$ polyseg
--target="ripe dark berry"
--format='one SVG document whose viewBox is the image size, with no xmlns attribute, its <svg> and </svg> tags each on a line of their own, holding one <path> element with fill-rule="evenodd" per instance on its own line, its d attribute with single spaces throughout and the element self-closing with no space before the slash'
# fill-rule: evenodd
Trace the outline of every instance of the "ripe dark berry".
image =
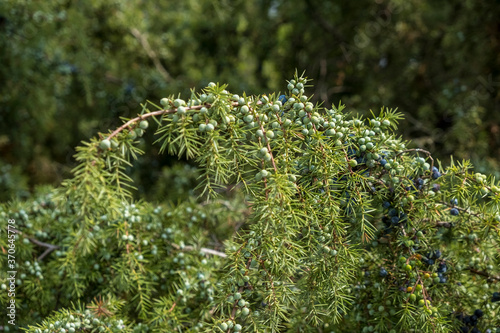
<svg viewBox="0 0 500 333">
<path fill-rule="evenodd" d="M 434 251 L 433 257 L 436 258 L 436 259 L 441 257 L 441 251 L 439 250 L 435 250 L 437 251 Z"/>
<path fill-rule="evenodd" d="M 440 190 L 440 184 L 433 184 L 432 190 L 435 192 L 439 192 Z"/>
<path fill-rule="evenodd" d="M 491 299 L 491 302 L 499 302 L 500 300 L 500 292 L 494 292 Z"/>
<path fill-rule="evenodd" d="M 454 216 L 460 215 L 459 214 L 459 212 L 457 208 L 453 208 L 450 210 L 450 214 Z"/>
<path fill-rule="evenodd" d="M 454 199 L 451 199 L 450 202 L 452 205 L 458 205 L 458 201 L 455 197 Z"/>
<path fill-rule="evenodd" d="M 481 318 L 483 315 L 483 311 L 481 309 L 477 309 L 474 311 L 474 315 L 478 318 Z"/>
<path fill-rule="evenodd" d="M 387 162 L 385 159 L 381 159 L 380 162 L 381 165 L 384 166 L 388 163 Z"/>
<path fill-rule="evenodd" d="M 399 217 L 397 216 L 393 216 L 391 219 L 391 223 L 394 225 L 398 224 L 399 222 Z"/>
<path fill-rule="evenodd" d="M 347 153 L 349 156 L 355 156 L 357 154 L 357 150 L 356 150 L 352 148 L 348 148 Z"/>
<path fill-rule="evenodd" d="M 438 179 L 441 175 L 441 173 L 439 172 L 435 172 L 432 174 L 432 178 L 434 179 Z"/>
<path fill-rule="evenodd" d="M 278 99 L 282 104 L 285 104 L 287 100 L 286 96 L 284 95 L 280 95 Z"/>
<path fill-rule="evenodd" d="M 445 273 L 447 271 L 447 267 L 446 264 L 442 263 L 441 264 L 440 262 L 439 267 L 437 271 L 439 273 Z"/>
<path fill-rule="evenodd" d="M 386 201 L 384 202 L 383 203 L 383 208 L 387 209 L 391 207 L 391 203 L 387 201 Z"/>
<path fill-rule="evenodd" d="M 389 274 L 388 273 L 385 268 L 381 268 L 379 274 L 381 277 L 385 277 Z"/>
</svg>

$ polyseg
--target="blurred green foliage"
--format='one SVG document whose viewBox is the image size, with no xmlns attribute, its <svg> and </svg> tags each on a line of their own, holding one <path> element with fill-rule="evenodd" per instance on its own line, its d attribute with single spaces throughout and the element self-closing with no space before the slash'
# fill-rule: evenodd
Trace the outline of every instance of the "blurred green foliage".
<svg viewBox="0 0 500 333">
<path fill-rule="evenodd" d="M 182 90 L 184 98 L 189 95 L 188 87 L 201 87 L 212 81 L 227 82 L 232 90 L 245 91 L 250 94 L 283 89 L 282 82 L 297 69 L 306 71 L 308 77 L 314 79 L 315 98 L 338 104 L 339 99 L 353 110 L 366 114 L 383 106 L 397 108 L 405 114 L 406 122 L 401 125 L 402 135 L 445 161 L 452 155 L 473 160 L 479 171 L 494 173 L 499 170 L 500 136 L 499 88 L 500 84 L 500 5 L 498 1 L 362 0 L 356 2 L 257 0 L 245 1 L 239 0 L 227 1 L 199 0 L 148 2 L 137 0 L 126 1 L 31 1 L 8 0 L 0 2 L 0 159 L 3 175 L 10 183 L 0 182 L 2 201 L 13 195 L 19 196 L 34 185 L 41 183 L 58 183 L 67 175 L 72 163 L 73 147 L 98 131 L 118 125 L 118 116 L 133 116 L 141 111 L 141 102 L 147 99 L 157 102 L 162 97 Z M 134 176 L 142 180 L 141 188 L 148 189 L 163 173 L 161 167 L 173 163 L 166 158 L 141 162 L 157 168 Z"/>
</svg>

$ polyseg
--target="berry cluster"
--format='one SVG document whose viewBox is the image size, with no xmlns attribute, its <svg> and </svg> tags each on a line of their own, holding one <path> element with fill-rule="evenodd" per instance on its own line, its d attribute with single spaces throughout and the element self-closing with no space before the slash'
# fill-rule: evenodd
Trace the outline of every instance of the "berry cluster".
<svg viewBox="0 0 500 333">
<path fill-rule="evenodd" d="M 138 137 L 142 137 L 144 135 L 145 131 L 149 126 L 148 120 L 140 120 L 129 128 L 128 135 L 125 137 L 129 140 L 134 140 Z M 104 151 L 114 150 L 120 147 L 120 141 L 113 138 L 106 138 L 101 140 L 99 144 L 99 148 Z M 124 151 L 124 147 L 122 146 L 121 150 Z"/>
<path fill-rule="evenodd" d="M 53 316 L 53 323 L 49 323 L 41 325 L 40 328 L 35 328 L 33 332 L 36 333 L 71 333 L 88 331 L 97 332 L 122 332 L 125 327 L 123 320 L 105 319 L 107 318 L 101 319 L 89 310 L 85 310 L 85 313 L 78 312 L 68 313 L 70 312 L 63 311 Z M 7 325 L 4 330 L 8 327 Z"/>
<path fill-rule="evenodd" d="M 393 232 L 398 225 L 404 225 L 408 218 L 407 214 L 403 210 L 396 208 L 388 201 L 383 201 L 382 207 L 385 213 L 382 217 L 382 221 L 385 227 L 383 232 L 386 234 Z"/>
<path fill-rule="evenodd" d="M 441 177 L 441 173 L 440 173 L 438 168 L 434 166 L 432 168 L 432 178 L 435 179 L 439 179 L 437 178 Z"/>
<path fill-rule="evenodd" d="M 479 319 L 483 317 L 483 311 L 480 309 L 476 309 L 472 315 L 467 315 L 463 313 L 458 314 L 456 317 L 458 320 L 462 322 L 463 326 L 461 326 L 461 332 L 466 333 L 479 333 L 481 332 L 477 327 Z"/>
<path fill-rule="evenodd" d="M 450 214 L 453 216 L 458 216 L 459 214 L 459 210 L 454 206 L 458 205 L 458 200 L 455 198 L 454 198 L 450 200 L 450 205 L 451 203 L 452 207 L 450 210 Z"/>
<path fill-rule="evenodd" d="M 40 265 L 39 265 L 38 261 L 35 261 L 32 265 L 30 261 L 26 261 L 25 264 L 25 265 L 27 268 L 29 273 L 36 276 L 38 279 L 43 280 L 44 277 L 43 276 Z M 22 273 L 20 276 L 21 280 L 23 280 L 26 278 L 26 274 Z"/>
<path fill-rule="evenodd" d="M 445 261 L 440 261 L 437 268 L 436 273 L 433 273 L 434 282 L 437 283 L 446 283 L 448 279 L 444 276 L 448 269 L 448 268 Z M 430 266 L 433 266 L 441 256 L 442 255 L 440 250 L 437 250 L 430 252 L 423 258 L 422 257 L 422 262 Z"/>
</svg>

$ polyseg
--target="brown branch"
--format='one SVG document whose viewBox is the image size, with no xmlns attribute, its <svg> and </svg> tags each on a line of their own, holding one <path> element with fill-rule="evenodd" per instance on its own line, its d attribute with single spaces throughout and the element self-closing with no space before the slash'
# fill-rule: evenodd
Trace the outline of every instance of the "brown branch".
<svg viewBox="0 0 500 333">
<path fill-rule="evenodd" d="M 158 115 L 162 115 L 168 113 L 173 113 L 177 111 L 175 110 L 161 110 L 153 112 L 144 114 L 135 118 L 131 119 L 127 122 L 121 126 L 119 127 L 114 131 L 107 138 L 108 140 L 115 136 L 124 129 L 137 122 L 145 118 Z"/>
<path fill-rule="evenodd" d="M 477 218 L 481 219 L 480 214 L 481 216 L 481 213 L 477 213 L 472 211 L 471 212 L 469 208 L 463 208 L 456 205 L 451 205 L 454 208 L 455 208 L 460 211 L 468 214 Z M 450 205 L 449 203 L 442 201 L 440 202 L 445 206 L 450 206 Z"/>
<path fill-rule="evenodd" d="M 153 62 L 156 68 L 166 81 L 171 81 L 172 79 L 171 75 L 168 72 L 163 66 L 160 61 L 158 57 L 154 51 L 151 47 L 147 39 L 138 29 L 134 28 L 133 27 L 130 31 L 139 41 L 149 57 Z"/>
<path fill-rule="evenodd" d="M 450 222 L 444 221 L 436 221 L 436 225 L 435 223 L 434 227 L 439 228 L 437 227 L 451 228 L 455 225 L 454 224 Z M 432 220 L 428 218 L 424 218 L 419 221 L 420 222 L 428 222 Z"/>
<path fill-rule="evenodd" d="M 428 151 L 423 149 L 417 148 L 413 149 L 408 149 L 404 150 L 401 152 L 396 154 L 395 156 L 397 157 L 402 154 L 408 152 L 415 152 L 420 153 L 418 152 L 425 153 L 431 161 L 430 171 L 431 169 L 431 172 L 434 165 L 434 159 L 432 158 L 432 154 Z"/>
<path fill-rule="evenodd" d="M 56 249 L 60 248 L 60 246 L 54 245 L 40 241 L 32 237 L 24 236 L 27 237 L 30 242 L 39 246 L 46 247 L 47 249 L 36 259 L 40 261 L 51 252 Z M 11 231 L 18 234 L 23 235 L 23 232 L 13 228 L 9 228 L 9 231 Z"/>
<path fill-rule="evenodd" d="M 169 312 L 173 311 L 173 310 L 176 306 L 177 303 L 175 301 L 172 306 L 168 311 Z"/>
<path fill-rule="evenodd" d="M 500 276 L 491 275 L 486 272 L 477 270 L 473 268 L 468 268 L 469 271 L 475 274 L 483 276 L 489 279 L 491 279 L 495 280 L 500 281 Z"/>
<path fill-rule="evenodd" d="M 154 116 L 178 112 L 176 108 L 169 110 L 164 109 L 157 111 L 152 112 L 143 114 L 131 119 L 119 127 L 108 136 L 106 137 L 108 140 L 114 137 L 120 132 L 126 128 L 130 128 L 132 124 L 133 124 L 143 119 Z M 207 103 L 203 105 L 194 106 L 185 108 L 187 111 L 192 110 L 200 109 L 205 106 L 206 107 L 212 107 Z M 230 105 L 235 106 L 240 106 L 236 101 Z M 259 105 L 263 103 L 259 100 L 256 104 Z"/>
<path fill-rule="evenodd" d="M 448 222 L 442 221 L 437 221 L 435 227 L 453 228 L 453 224 Z"/>
</svg>

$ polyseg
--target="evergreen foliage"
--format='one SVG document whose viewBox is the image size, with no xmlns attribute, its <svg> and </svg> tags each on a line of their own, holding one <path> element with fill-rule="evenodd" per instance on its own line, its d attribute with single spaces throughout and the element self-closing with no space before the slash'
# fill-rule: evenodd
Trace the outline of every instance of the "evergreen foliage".
<svg viewBox="0 0 500 333">
<path fill-rule="evenodd" d="M 174 95 L 143 105 L 139 116 L 123 120 L 123 125 L 84 142 L 77 150 L 73 176 L 56 189 L 46 188 L 27 201 L 14 201 L 1 207 L 1 220 L 16 219 L 16 239 L 18 324 L 29 332 L 453 332 L 477 332 L 500 327 L 498 299 L 500 227 L 500 184 L 493 177 L 474 172 L 470 161 L 454 161 L 446 168 L 426 150 L 410 148 L 395 131 L 402 114 L 386 108 L 368 118 L 350 115 L 343 106 L 313 104 L 306 91 L 310 86 L 306 77 L 295 75 L 283 93 L 252 96 L 231 94 L 225 85 L 210 83 L 200 93 L 193 90 L 187 100 Z M 175 204 L 132 199 L 134 189 L 128 170 L 143 152 L 138 146 L 138 138 L 153 130 L 160 151 L 196 161 L 199 171 L 186 173 L 197 176 L 196 200 L 185 187 L 176 190 L 184 201 Z M 11 245 L 2 226 L 0 245 L 5 250 Z M 2 290 L 8 287 L 3 270 L 0 279 Z M 0 295 L 2 309 L 8 300 L 5 290 Z M 0 264 L 6 267 L 6 255 L 1 255 Z M 192 181 L 187 177 L 179 183 L 189 185 Z"/>
</svg>

